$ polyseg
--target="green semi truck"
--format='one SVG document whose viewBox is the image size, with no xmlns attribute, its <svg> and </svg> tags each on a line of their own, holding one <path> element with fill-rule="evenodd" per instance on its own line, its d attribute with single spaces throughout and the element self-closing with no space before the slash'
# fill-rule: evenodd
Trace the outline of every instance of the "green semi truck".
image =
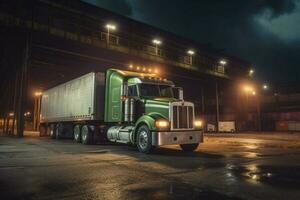
<svg viewBox="0 0 300 200">
<path fill-rule="evenodd" d="M 177 144 L 185 151 L 194 151 L 203 140 L 202 122 L 195 118 L 194 104 L 183 100 L 183 92 L 181 88 L 176 87 L 172 81 L 160 78 L 156 74 L 150 73 L 145 73 L 113 69 L 108 69 L 106 73 L 98 72 L 92 72 L 43 92 L 41 103 L 41 120 L 40 129 L 41 133 L 49 134 L 53 138 L 60 138 L 69 137 L 84 144 L 109 141 L 136 145 L 139 151 L 145 153 L 149 153 L 157 146 Z"/>
</svg>

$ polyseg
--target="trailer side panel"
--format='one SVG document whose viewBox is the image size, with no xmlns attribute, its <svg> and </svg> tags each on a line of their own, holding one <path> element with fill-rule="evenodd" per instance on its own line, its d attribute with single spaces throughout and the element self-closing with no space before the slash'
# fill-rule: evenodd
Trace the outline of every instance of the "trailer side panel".
<svg viewBox="0 0 300 200">
<path fill-rule="evenodd" d="M 99 84 L 99 81 L 97 81 L 97 73 L 90 73 L 77 78 L 63 84 L 59 85 L 44 92 L 42 97 L 41 110 L 41 122 L 54 122 L 69 121 L 92 120 L 101 120 L 101 114 L 96 114 L 97 108 L 101 107 L 100 105 L 104 106 L 103 103 L 94 99 L 100 99 L 101 97 L 96 98 L 97 89 L 97 84 Z M 99 95 L 104 93 L 99 91 Z M 97 103 L 100 106 L 96 106 Z"/>
</svg>

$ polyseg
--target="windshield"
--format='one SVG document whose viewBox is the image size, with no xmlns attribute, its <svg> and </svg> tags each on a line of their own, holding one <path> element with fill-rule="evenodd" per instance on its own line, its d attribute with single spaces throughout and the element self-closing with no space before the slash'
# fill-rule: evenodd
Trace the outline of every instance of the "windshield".
<svg viewBox="0 0 300 200">
<path fill-rule="evenodd" d="M 140 84 L 140 96 L 158 97 L 165 97 L 172 98 L 174 97 L 172 87 L 167 85 L 163 85 L 145 84 Z"/>
</svg>

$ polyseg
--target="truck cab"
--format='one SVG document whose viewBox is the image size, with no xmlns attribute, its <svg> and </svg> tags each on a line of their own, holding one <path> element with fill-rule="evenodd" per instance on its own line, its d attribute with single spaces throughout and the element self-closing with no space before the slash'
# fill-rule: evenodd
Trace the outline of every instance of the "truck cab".
<svg viewBox="0 0 300 200">
<path fill-rule="evenodd" d="M 200 120 L 195 119 L 194 103 L 183 100 L 183 89 L 175 87 L 174 83 L 166 79 L 159 78 L 156 74 L 135 72 L 111 69 L 106 72 L 106 97 L 105 116 L 104 118 L 106 123 L 115 123 L 115 125 L 109 128 L 107 132 L 107 139 L 114 142 L 121 142 L 135 144 L 142 153 L 149 153 L 157 146 L 179 144 L 184 151 L 192 151 L 196 149 L 199 143 L 203 142 L 202 124 Z"/>
</svg>

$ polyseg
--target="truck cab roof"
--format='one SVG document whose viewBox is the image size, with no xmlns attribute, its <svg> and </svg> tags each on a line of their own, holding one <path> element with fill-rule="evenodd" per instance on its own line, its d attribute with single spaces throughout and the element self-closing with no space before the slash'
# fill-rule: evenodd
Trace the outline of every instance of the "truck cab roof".
<svg viewBox="0 0 300 200">
<path fill-rule="evenodd" d="M 129 71 L 114 69 L 109 69 L 119 74 L 126 79 L 127 79 L 129 84 L 139 84 L 143 83 L 146 84 L 150 84 L 165 85 L 174 86 L 174 83 L 171 81 L 164 78 L 159 77 L 157 74 L 153 73 L 139 72 Z"/>
</svg>

